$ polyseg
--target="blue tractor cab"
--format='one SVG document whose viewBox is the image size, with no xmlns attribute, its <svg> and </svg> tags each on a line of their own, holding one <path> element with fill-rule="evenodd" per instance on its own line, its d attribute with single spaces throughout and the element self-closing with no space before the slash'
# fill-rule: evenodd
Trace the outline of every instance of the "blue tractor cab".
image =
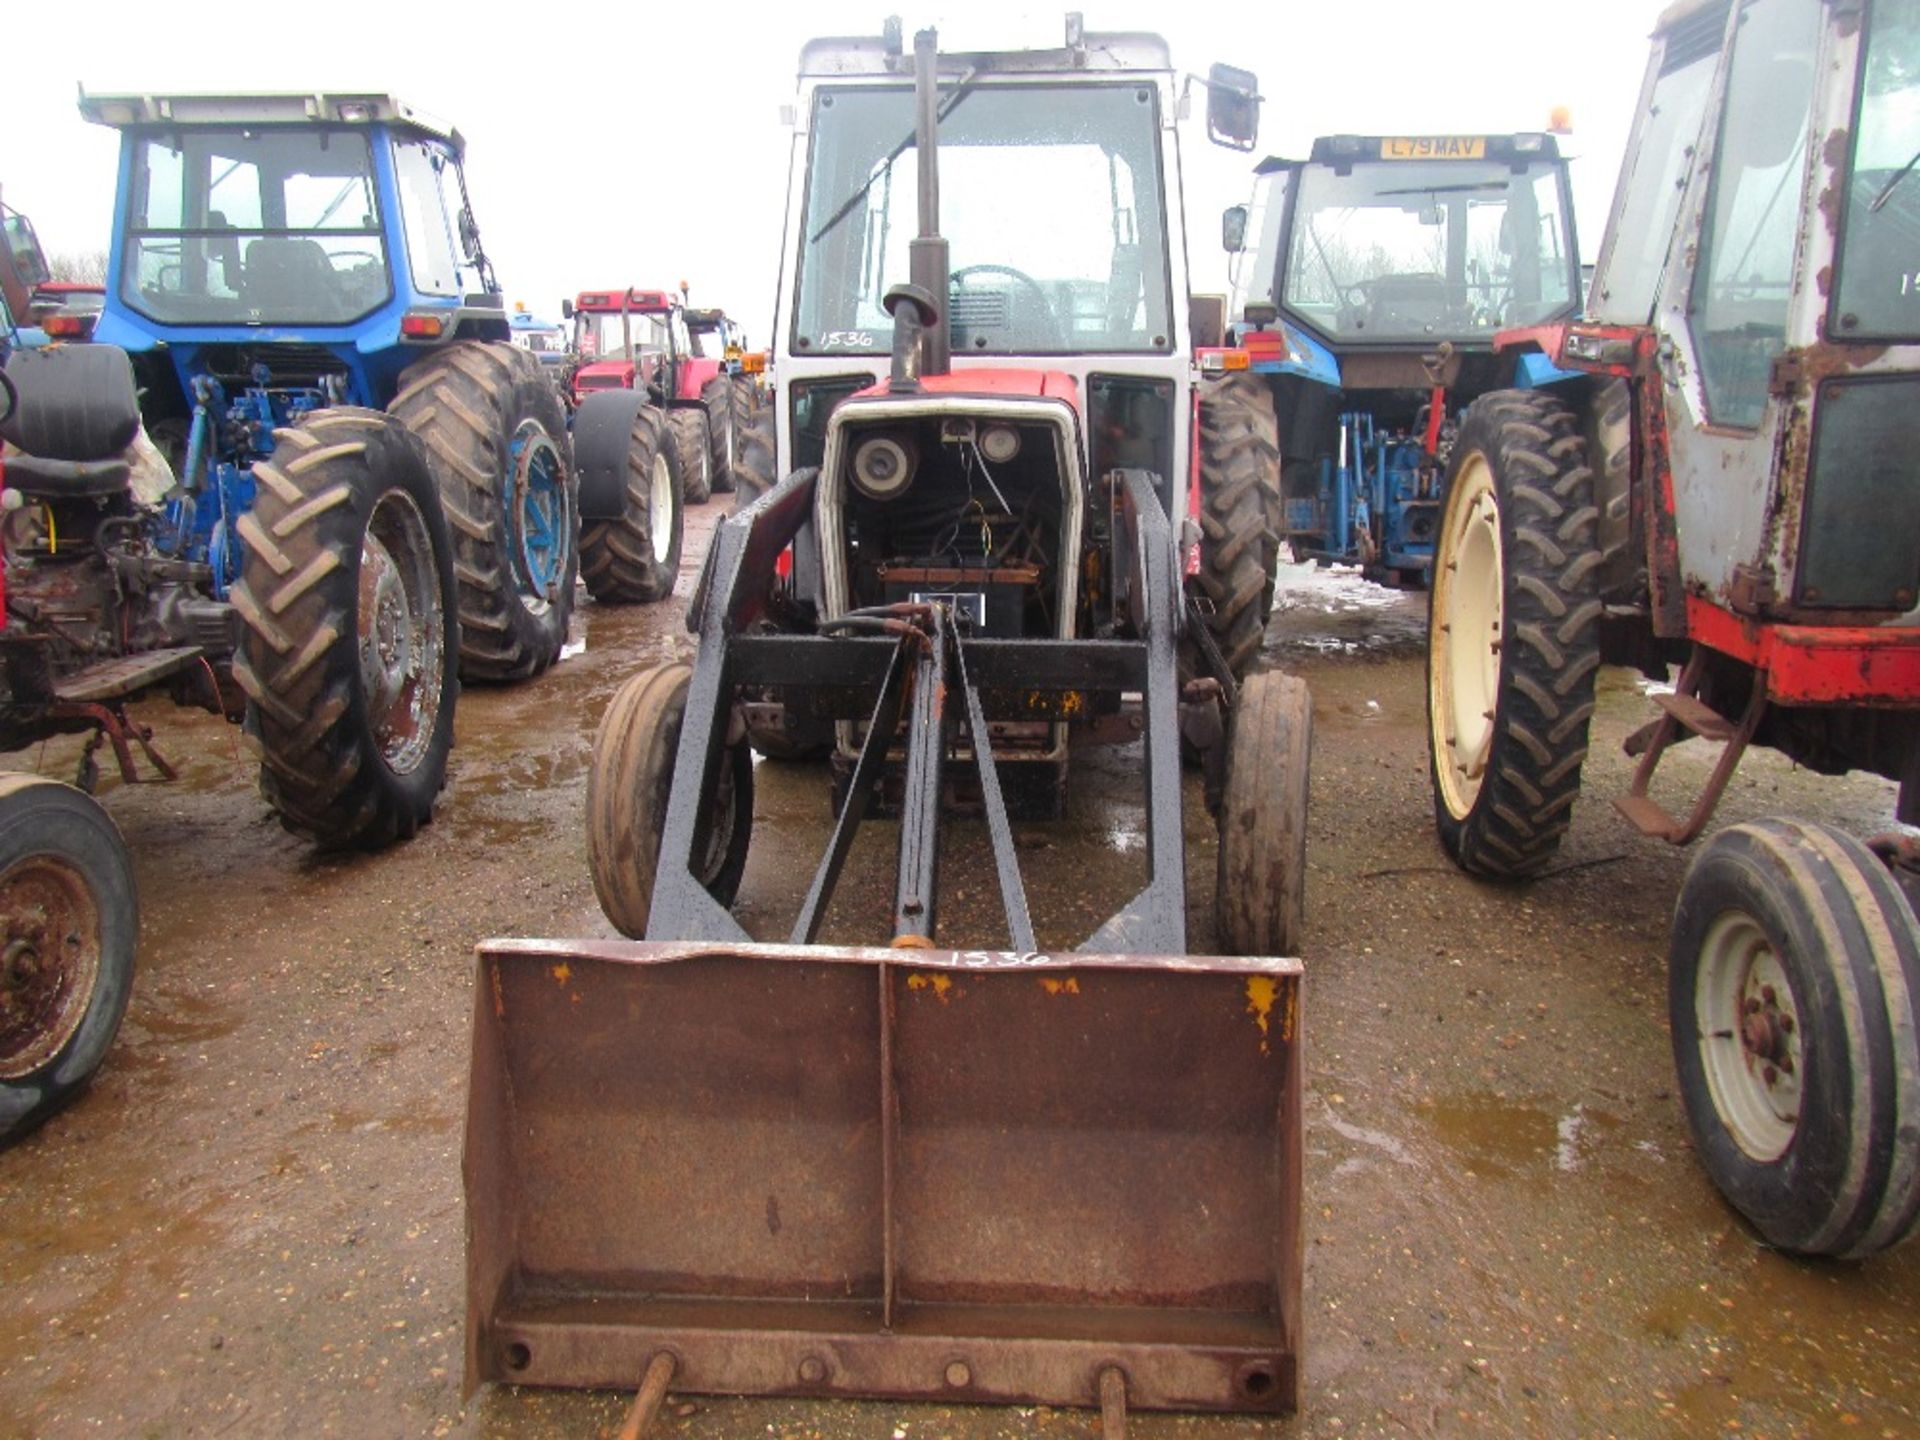
<svg viewBox="0 0 1920 1440">
<path fill-rule="evenodd" d="M 1496 352 L 1497 333 L 1561 321 L 1577 312 L 1583 295 L 1567 168 L 1552 134 L 1397 137 L 1341 135 L 1317 138 L 1307 161 L 1265 160 L 1257 168 L 1253 200 L 1225 215 L 1222 236 L 1233 258 L 1235 339 L 1251 353 L 1247 384 L 1270 389 L 1282 445 L 1283 534 L 1298 557 L 1358 564 L 1376 578 L 1423 585 L 1430 576 L 1447 459 L 1464 406 L 1487 390 L 1551 383 L 1562 376 L 1533 356 L 1518 371 L 1511 351 Z"/>
</svg>

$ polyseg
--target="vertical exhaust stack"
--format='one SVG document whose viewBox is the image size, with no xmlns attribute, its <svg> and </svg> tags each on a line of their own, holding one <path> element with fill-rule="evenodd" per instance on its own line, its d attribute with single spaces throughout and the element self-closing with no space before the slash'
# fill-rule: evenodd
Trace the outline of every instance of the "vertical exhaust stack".
<svg viewBox="0 0 1920 1440">
<path fill-rule="evenodd" d="M 919 233 L 910 245 L 910 282 L 933 301 L 938 313 L 926 321 L 921 343 L 921 374 L 945 374 L 951 370 L 949 319 L 949 244 L 939 233 L 938 122 L 939 115 L 937 30 L 929 28 L 916 32 L 914 44 Z"/>
</svg>

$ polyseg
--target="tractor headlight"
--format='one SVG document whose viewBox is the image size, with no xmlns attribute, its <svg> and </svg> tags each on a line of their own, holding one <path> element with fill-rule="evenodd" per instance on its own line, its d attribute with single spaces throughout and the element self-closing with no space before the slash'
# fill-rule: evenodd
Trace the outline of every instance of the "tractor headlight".
<svg viewBox="0 0 1920 1440">
<path fill-rule="evenodd" d="M 978 444 L 983 458 L 996 464 L 1002 464 L 1012 461 L 1020 453 L 1021 439 L 1019 432 L 1010 425 L 991 425 L 982 430 L 978 438 Z"/>
<path fill-rule="evenodd" d="M 910 483 L 917 465 L 911 439 L 882 434 L 868 437 L 857 445 L 852 456 L 852 477 L 855 487 L 870 499 L 882 502 L 896 498 Z"/>
</svg>

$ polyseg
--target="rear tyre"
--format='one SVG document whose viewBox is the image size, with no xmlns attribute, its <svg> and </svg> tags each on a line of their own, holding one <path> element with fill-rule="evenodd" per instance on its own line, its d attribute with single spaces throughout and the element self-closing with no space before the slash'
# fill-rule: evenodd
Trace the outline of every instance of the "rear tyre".
<svg viewBox="0 0 1920 1440">
<path fill-rule="evenodd" d="M 581 573 L 592 598 L 603 603 L 653 603 L 671 596 L 678 574 L 684 527 L 680 472 L 669 442 L 664 412 L 645 405 L 636 413 L 629 439 L 621 514 L 617 519 L 585 521 L 581 541 Z"/>
<path fill-rule="evenodd" d="M 1243 675 L 1261 648 L 1273 597 L 1279 538 L 1283 524 L 1277 419 L 1270 390 L 1261 378 L 1241 373 L 1207 383 L 1199 403 L 1201 523 L 1199 585 L 1209 604 L 1208 624 L 1233 675 Z"/>
<path fill-rule="evenodd" d="M 670 446 L 674 451 L 682 478 L 682 495 L 687 505 L 704 504 L 712 493 L 707 420 L 704 409 L 670 409 L 666 414 Z"/>
<path fill-rule="evenodd" d="M 31 775 L 0 774 L 0 1144 L 24 1134 L 74 1097 L 104 1061 L 122 1021 L 131 992 L 139 923 L 131 855 L 112 820 L 99 804 L 71 787 Z"/>
<path fill-rule="evenodd" d="M 736 473 L 736 492 L 734 514 L 745 509 L 774 487 L 776 481 L 775 416 L 771 405 L 756 409 L 740 433 L 739 463 Z"/>
<path fill-rule="evenodd" d="M 589 867 L 603 912 L 620 932 L 636 940 L 645 936 L 692 670 L 679 662 L 643 669 L 618 690 L 596 733 L 587 797 Z M 730 907 L 744 869 L 753 813 L 753 766 L 745 744 L 726 749 L 719 766 L 706 846 L 695 866 L 696 875 L 719 903 Z"/>
<path fill-rule="evenodd" d="M 734 473 L 737 436 L 731 405 L 731 377 L 722 372 L 710 379 L 702 389 L 701 400 L 706 413 L 710 484 L 712 493 L 731 493 L 735 487 Z"/>
<path fill-rule="evenodd" d="M 557 659 L 566 638 L 579 559 L 577 496 L 564 415 L 552 387 L 532 355 L 505 344 L 457 342 L 406 369 L 390 411 L 425 442 L 433 461 L 454 544 L 461 630 L 460 671 L 468 679 L 511 682 L 538 674 Z"/>
<path fill-rule="evenodd" d="M 247 545 L 242 577 L 231 598 L 244 627 L 233 673 L 248 698 L 245 731 L 262 760 L 261 789 L 287 829 L 330 847 L 378 848 L 412 835 L 429 820 L 445 779 L 453 732 L 458 644 L 452 548 L 427 454 L 394 416 L 341 406 L 312 413 L 299 426 L 275 432 L 275 454 L 254 467 L 257 503 L 236 527 Z"/>
<path fill-rule="evenodd" d="M 1216 903 L 1221 942 L 1227 954 L 1284 956 L 1297 955 L 1303 929 L 1308 788 L 1312 727 L 1311 703 L 1307 683 L 1295 676 L 1266 670 L 1243 681 L 1230 721 L 1226 774 L 1221 806 Z"/>
<path fill-rule="evenodd" d="M 1699 1155 L 1718 1188 L 1770 1243 L 1786 1251 L 1859 1258 L 1892 1246 L 1912 1232 L 1920 1204 L 1920 925 L 1885 865 L 1849 835 L 1816 823 L 1769 818 L 1721 831 L 1696 856 L 1680 893 L 1671 938 L 1669 1016 L 1680 1087 Z"/>
<path fill-rule="evenodd" d="M 1451 458 L 1430 605 L 1428 684 L 1430 774 L 1439 839 L 1457 864 L 1471 873 L 1492 878 L 1523 878 L 1541 870 L 1557 851 L 1578 793 L 1599 664 L 1598 516 L 1579 418 L 1562 401 L 1542 393 L 1506 391 L 1485 395 L 1470 406 Z"/>
</svg>

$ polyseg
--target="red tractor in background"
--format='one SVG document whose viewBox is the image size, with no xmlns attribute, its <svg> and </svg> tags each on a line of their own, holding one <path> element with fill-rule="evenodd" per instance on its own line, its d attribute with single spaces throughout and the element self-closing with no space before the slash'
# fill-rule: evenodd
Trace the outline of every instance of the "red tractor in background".
<svg viewBox="0 0 1920 1440">
<path fill-rule="evenodd" d="M 563 316 L 573 322 L 577 364 L 569 381 L 570 399 L 576 409 L 594 390 L 640 390 L 666 412 L 666 425 L 686 502 L 703 504 L 713 492 L 734 490 L 738 432 L 744 429 L 752 408 L 753 385 L 743 373 L 731 324 L 720 310 L 687 310 L 684 284 L 678 297 L 669 290 L 584 290 L 573 301 L 562 301 Z"/>
</svg>

